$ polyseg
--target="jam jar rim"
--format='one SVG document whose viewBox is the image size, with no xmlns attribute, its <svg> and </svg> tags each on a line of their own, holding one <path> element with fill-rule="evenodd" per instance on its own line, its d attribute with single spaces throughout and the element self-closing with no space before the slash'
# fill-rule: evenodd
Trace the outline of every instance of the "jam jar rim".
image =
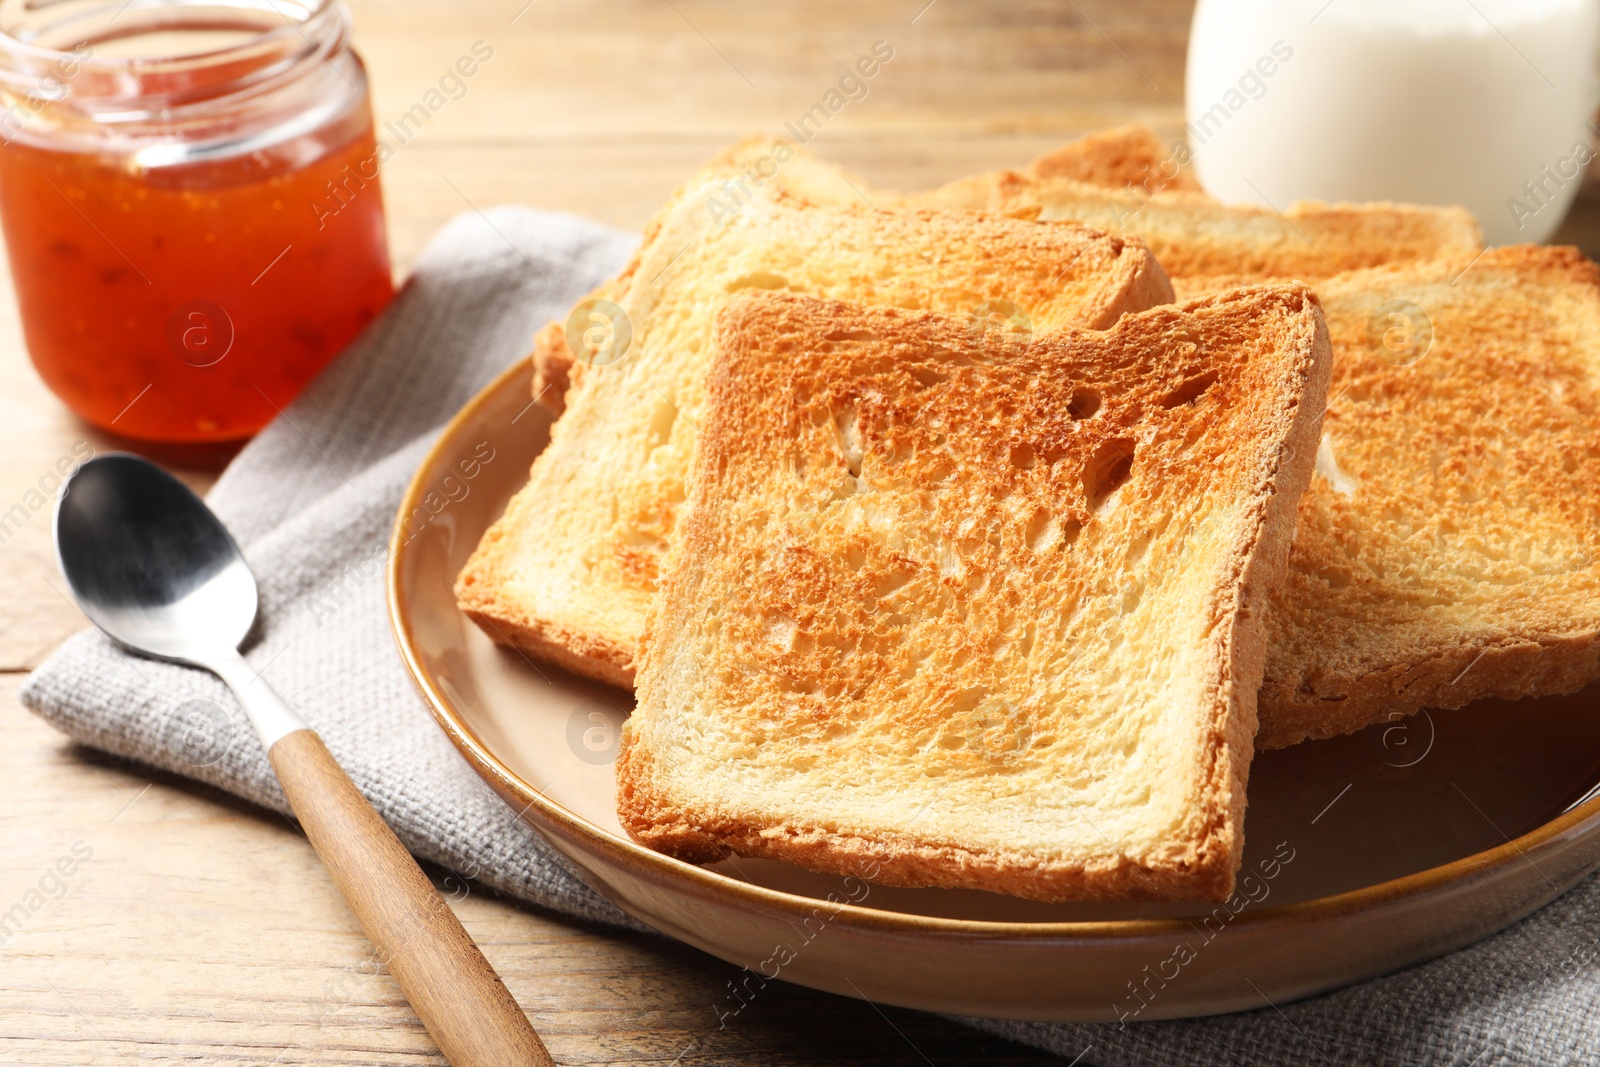
<svg viewBox="0 0 1600 1067">
<path fill-rule="evenodd" d="M 159 117 L 169 121 L 185 110 L 211 107 L 230 99 L 261 95 L 302 76 L 308 66 L 337 63 L 350 41 L 350 18 L 342 0 L 306 0 L 292 5 L 273 0 L 212 0 L 204 5 L 164 2 L 130 4 L 116 0 L 76 7 L 75 16 L 112 12 L 111 23 L 125 10 L 137 16 L 128 30 L 95 33 L 72 44 L 47 45 L 16 35 L 5 19 L 11 9 L 34 6 L 35 0 L 0 1 L 0 95 L 28 101 L 32 107 L 77 113 L 96 123 L 142 122 Z M 95 55 L 94 44 L 165 30 L 222 29 L 255 30 L 246 17 L 273 13 L 283 21 L 228 45 L 189 52 L 132 57 Z M 182 17 L 201 11 L 213 13 L 213 22 Z M 227 11 L 237 13 L 237 22 L 214 21 Z M 35 38 L 52 27 L 30 33 Z"/>
</svg>

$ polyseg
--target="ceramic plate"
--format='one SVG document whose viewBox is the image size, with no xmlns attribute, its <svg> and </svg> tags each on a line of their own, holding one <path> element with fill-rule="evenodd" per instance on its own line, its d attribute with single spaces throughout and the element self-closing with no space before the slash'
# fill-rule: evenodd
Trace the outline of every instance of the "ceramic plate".
<svg viewBox="0 0 1600 1067">
<path fill-rule="evenodd" d="M 1225 905 L 1044 905 L 974 891 L 894 889 L 743 858 L 701 869 L 645 850 L 625 837 L 614 814 L 613 761 L 631 696 L 498 647 L 455 609 L 451 581 L 545 443 L 551 418 L 530 400 L 530 371 L 524 364 L 504 373 L 457 416 L 417 474 L 402 508 L 388 566 L 391 615 L 400 650 L 428 706 L 471 765 L 548 840 L 577 864 L 596 891 L 655 928 L 751 971 L 716 1010 L 734 1014 L 770 978 L 925 1010 L 1042 1021 L 1172 1018 L 1257 1008 L 1336 988 L 1449 952 L 1503 928 L 1560 894 L 1600 863 L 1600 716 L 1592 713 L 1598 689 L 1567 697 L 1422 714 L 1359 734 L 1258 755 L 1251 770 L 1245 858 L 1238 895 Z"/>
</svg>

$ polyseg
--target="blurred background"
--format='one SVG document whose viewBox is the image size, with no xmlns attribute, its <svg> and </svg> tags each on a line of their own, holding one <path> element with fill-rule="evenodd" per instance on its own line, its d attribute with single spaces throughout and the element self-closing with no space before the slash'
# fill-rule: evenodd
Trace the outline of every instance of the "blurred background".
<svg viewBox="0 0 1600 1067">
<path fill-rule="evenodd" d="M 850 101 L 806 147 L 883 187 L 922 188 L 978 170 L 1020 164 L 1067 139 L 1119 122 L 1144 121 L 1171 138 L 1183 130 L 1183 61 L 1193 3 L 1182 0 L 1126 2 L 1041 0 L 991 5 L 963 0 L 738 4 L 692 0 L 582 3 L 572 0 L 465 1 L 444 14 L 428 4 L 355 2 L 356 42 L 371 68 L 379 128 L 419 100 L 455 58 L 480 39 L 496 50 L 462 99 L 444 107 L 414 141 L 399 149 L 385 168 L 393 253 L 402 266 L 462 203 L 438 195 L 446 177 L 475 203 L 523 202 L 586 215 L 619 227 L 639 230 L 673 187 L 714 152 L 747 133 L 775 133 L 820 101 L 857 57 L 882 40 L 895 50 L 861 100 Z"/>
</svg>

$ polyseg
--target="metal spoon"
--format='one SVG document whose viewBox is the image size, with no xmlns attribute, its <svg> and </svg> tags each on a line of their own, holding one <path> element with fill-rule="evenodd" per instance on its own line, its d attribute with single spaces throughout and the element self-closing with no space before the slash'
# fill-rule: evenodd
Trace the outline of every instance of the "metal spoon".
<svg viewBox="0 0 1600 1067">
<path fill-rule="evenodd" d="M 551 1066 L 547 1051 L 497 974 L 401 843 L 330 755 L 322 741 L 237 652 L 254 622 L 258 606 L 257 585 L 234 540 L 206 504 L 173 476 L 137 456 L 112 453 L 87 461 L 67 480 L 55 510 L 55 541 L 61 569 L 83 613 L 115 642 L 131 651 L 213 671 L 233 689 L 259 736 L 290 805 L 346 901 L 447 1060 L 456 1067 Z"/>
</svg>

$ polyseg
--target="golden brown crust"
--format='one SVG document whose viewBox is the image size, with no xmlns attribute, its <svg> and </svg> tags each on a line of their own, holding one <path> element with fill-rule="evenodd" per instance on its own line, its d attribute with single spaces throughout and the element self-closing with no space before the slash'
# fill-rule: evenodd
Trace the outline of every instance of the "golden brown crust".
<svg viewBox="0 0 1600 1067">
<path fill-rule="evenodd" d="M 570 385 L 570 372 L 573 365 L 573 356 L 566 342 L 564 321 L 552 320 L 536 333 L 531 358 L 534 370 L 532 388 L 534 399 L 554 414 L 559 415 L 564 409 L 564 396 Z M 603 288 L 595 293 L 604 293 Z"/>
<path fill-rule="evenodd" d="M 1534 640 L 1509 638 L 1479 647 L 1465 645 L 1413 663 L 1393 664 L 1350 677 L 1319 677 L 1291 690 L 1278 679 L 1260 695 L 1262 723 L 1256 746 L 1265 749 L 1282 748 L 1304 741 L 1338 736 L 1377 723 L 1395 721 L 1425 708 L 1454 709 L 1480 699 L 1516 699 L 1574 693 L 1600 678 L 1600 636 L 1587 634 Z"/>
<path fill-rule="evenodd" d="M 1176 299 L 1173 285 L 1159 262 L 1148 252 L 1135 237 L 1131 242 L 1134 254 L 1127 256 L 1128 267 L 1127 284 L 1119 290 L 1109 303 L 1108 313 L 1100 318 L 1097 326 L 1091 328 L 1109 329 L 1124 315 L 1137 313 L 1154 307 L 1173 303 Z"/>
<path fill-rule="evenodd" d="M 1272 644 L 1261 699 L 1260 747 L 1276 747 L 1347 732 L 1424 707 L 1454 708 L 1484 697 L 1508 698 L 1570 692 L 1600 677 L 1600 413 L 1595 357 L 1600 348 L 1600 269 L 1575 249 L 1513 246 L 1447 262 L 1355 273 L 1321 284 L 1335 355 L 1324 473 L 1302 499 L 1291 567 L 1273 601 Z M 1406 323 L 1384 318 L 1375 335 L 1371 320 L 1391 301 L 1402 301 L 1423 314 L 1433 341 L 1421 358 L 1388 352 L 1381 339 Z"/>
<path fill-rule="evenodd" d="M 465 614 L 500 643 L 519 650 L 570 672 L 623 688 L 632 690 L 635 673 L 632 658 L 629 651 L 595 642 L 586 643 L 585 635 L 553 628 L 534 619 L 522 626 L 509 622 L 499 615 L 463 607 Z"/>
<path fill-rule="evenodd" d="M 724 307 L 687 512 L 650 623 L 640 665 L 639 706 L 627 727 L 618 772 L 620 820 L 644 844 L 698 863 L 732 851 L 895 884 L 979 888 L 1044 900 L 1227 897 L 1236 869 L 1264 643 L 1259 603 L 1284 566 L 1296 499 L 1309 478 L 1330 360 L 1314 294 L 1293 286 L 1257 289 L 1126 317 L 1108 334 L 1070 329 L 1021 345 L 934 314 L 767 293 L 742 294 Z M 1104 807 L 1085 807 L 1080 818 L 1101 828 L 1127 815 L 1135 827 L 1113 844 L 1065 818 L 1036 829 L 1051 845 L 1028 846 L 1004 812 L 1046 810 L 1069 792 L 1100 796 L 1097 773 L 1110 775 Z M 1125 717 L 1103 688 L 1139 657 L 1192 665 L 1184 676 L 1128 683 Z M 970 736 L 960 725 L 987 701 L 1011 708 L 997 743 L 992 722 Z M 886 817 L 843 797 L 907 798 Z M 960 816 L 910 807 L 930 788 Z M 1131 808 L 1114 798 L 1137 786 L 1156 792 Z M 1143 592 L 1131 600 L 1114 588 L 1121 572 Z M 1119 652 L 1104 635 L 1121 627 L 1130 646 Z"/>
<path fill-rule="evenodd" d="M 1063 178 L 1042 178 L 1026 172 L 1004 170 L 961 180 L 905 199 L 907 203 L 1003 213 L 1038 207 L 1042 220 L 1065 219 L 1142 238 L 1180 289 L 1185 278 L 1231 276 L 1259 279 L 1324 279 L 1346 271 L 1399 262 L 1426 261 L 1476 253 L 1482 246 L 1482 234 L 1471 214 L 1458 207 L 1437 208 L 1385 203 L 1357 204 L 1295 204 L 1282 213 L 1270 208 L 1223 205 L 1199 192 L 1173 190 L 1148 193 L 1141 189 L 1109 189 Z"/>
<path fill-rule="evenodd" d="M 532 616 L 516 598 L 503 595 L 510 582 L 503 572 L 504 558 L 494 551 L 482 551 L 482 545 L 458 576 L 453 590 L 459 608 L 493 640 L 580 675 L 631 690 L 634 684 L 634 648 L 624 648 L 588 633 Z"/>
<path fill-rule="evenodd" d="M 1061 178 L 1114 189 L 1133 186 L 1152 192 L 1168 189 L 1204 193 L 1197 178 L 1181 161 L 1188 155 L 1173 150 L 1149 127 L 1142 124 L 1130 124 L 1092 133 L 1039 156 L 1027 168 L 1034 177 L 1046 179 Z"/>
</svg>

